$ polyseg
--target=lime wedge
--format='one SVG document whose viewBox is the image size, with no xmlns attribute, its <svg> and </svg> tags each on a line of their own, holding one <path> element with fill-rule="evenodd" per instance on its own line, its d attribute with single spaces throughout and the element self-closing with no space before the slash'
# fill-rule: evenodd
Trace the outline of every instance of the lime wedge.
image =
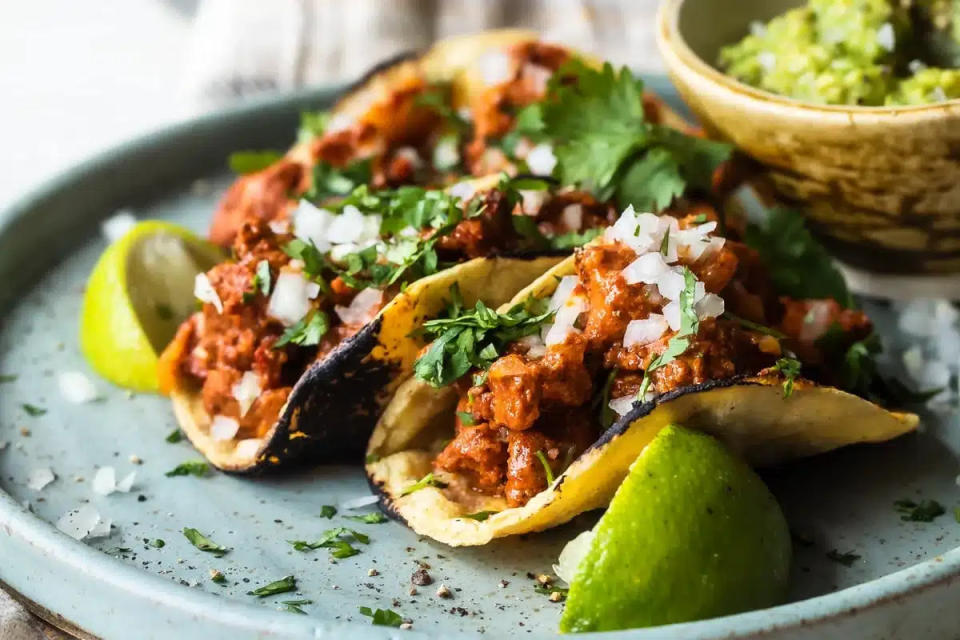
<svg viewBox="0 0 960 640">
<path fill-rule="evenodd" d="M 559 626 L 562 632 L 621 630 L 709 618 L 774 605 L 786 595 L 791 555 L 791 543 L 787 524 L 777 502 L 758 476 L 712 437 L 677 426 L 668 426 L 644 449 L 591 534 L 576 537 L 561 556 L 558 574 L 573 573 L 567 603 Z"/>
<path fill-rule="evenodd" d="M 82 351 L 91 367 L 108 380 L 122 387 L 140 391 L 156 391 L 158 387 L 156 371 L 158 354 L 172 338 L 178 326 L 196 307 L 193 293 L 195 276 L 224 258 L 219 249 L 180 226 L 158 221 L 146 221 L 138 224 L 106 249 L 99 259 L 87 283 L 81 315 L 80 338 Z"/>
</svg>

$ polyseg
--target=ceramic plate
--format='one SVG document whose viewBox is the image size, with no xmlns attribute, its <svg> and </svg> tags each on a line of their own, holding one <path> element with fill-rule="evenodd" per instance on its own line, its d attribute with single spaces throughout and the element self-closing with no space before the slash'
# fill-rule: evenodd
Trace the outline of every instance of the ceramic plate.
<svg viewBox="0 0 960 640">
<path fill-rule="evenodd" d="M 0 385 L 0 469 L 0 579 L 29 599 L 89 633 L 109 638 L 446 638 L 484 634 L 488 637 L 552 636 L 562 607 L 536 592 L 530 574 L 547 573 L 564 543 L 596 520 L 589 514 L 548 533 L 495 542 L 480 549 L 456 550 L 422 539 L 398 523 L 364 524 L 320 518 L 321 508 L 370 494 L 359 468 L 326 467 L 256 480 L 215 473 L 209 477 L 165 477 L 166 470 L 198 456 L 186 441 L 169 445 L 164 438 L 176 427 L 167 400 L 154 395 L 132 395 L 97 379 L 101 401 L 82 405 L 67 404 L 57 389 L 58 371 L 88 371 L 77 345 L 78 314 L 85 280 L 104 245 L 98 222 L 125 207 L 141 218 L 161 218 L 204 232 L 216 200 L 231 179 L 223 168 L 228 152 L 244 148 L 282 148 L 289 143 L 300 109 L 329 105 L 335 90 L 321 90 L 277 99 L 189 122 L 118 148 L 53 181 L 0 216 L 0 373 L 17 377 Z M 955 520 L 958 433 L 955 420 L 925 416 L 923 431 L 882 446 L 852 448 L 770 472 L 766 477 L 783 504 L 797 537 L 791 603 L 777 608 L 669 628 L 672 637 L 744 637 L 773 633 L 780 637 L 893 637 L 951 635 L 960 625 L 960 550 L 960 525 Z M 371 536 L 359 555 L 333 562 L 326 551 L 296 552 L 287 540 L 316 538 L 322 530 L 349 525 Z M 52 525 L 67 511 L 88 502 L 114 523 L 110 537 L 78 543 Z M 948 514 L 928 523 L 902 522 L 892 503 L 900 498 L 934 498 L 947 505 Z M 97 468 L 109 465 L 121 476 L 136 470 L 134 491 L 99 497 L 90 487 Z M 374 626 L 358 607 L 393 609 L 414 622 L 410 632 Z M 182 527 L 195 527 L 232 551 L 220 559 L 197 550 L 181 534 Z M 287 575 L 297 577 L 297 592 L 264 598 L 247 595 L 247 591 Z M 435 582 L 411 596 L 410 575 L 425 562 Z M 28 487 L 30 472 L 49 466 L 57 479 L 39 492 Z M 676 106 L 677 97 L 664 78 L 650 78 L 650 85 Z M 283 610 L 282 600 L 310 599 L 303 616 Z M 612 634 L 621 638 L 663 637 L 663 628 Z M 228 582 L 222 586 L 210 581 L 210 569 L 221 570 Z M 450 600 L 434 595 L 440 583 L 452 590 Z M 32 416 L 25 404 L 46 412 Z M 884 323 L 884 309 L 871 309 Z"/>
</svg>

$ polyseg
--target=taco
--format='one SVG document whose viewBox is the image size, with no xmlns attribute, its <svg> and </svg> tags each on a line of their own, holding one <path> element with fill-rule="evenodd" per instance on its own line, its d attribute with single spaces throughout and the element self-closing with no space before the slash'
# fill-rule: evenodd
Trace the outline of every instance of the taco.
<svg viewBox="0 0 960 640">
<path fill-rule="evenodd" d="M 436 338 L 415 363 L 416 375 L 399 388 L 377 425 L 368 448 L 367 476 L 385 511 L 406 522 L 416 532 L 453 546 L 483 544 L 497 537 L 548 529 L 588 510 L 605 506 L 644 446 L 667 424 L 681 424 L 714 434 L 750 462 L 761 465 L 822 452 L 849 444 L 886 441 L 916 428 L 917 416 L 889 411 L 865 399 L 832 386 L 838 379 L 829 350 L 842 350 L 871 334 L 867 315 L 831 300 L 797 300 L 776 295 L 758 254 L 743 244 L 716 235 L 717 219 L 711 215 L 659 216 L 627 210 L 606 233 L 536 280 L 496 313 L 480 304 L 471 309 L 458 305 L 444 316 L 424 323 L 424 331 Z M 818 330 L 804 319 L 816 314 Z"/>
<path fill-rule="evenodd" d="M 410 372 L 425 337 L 412 333 L 426 317 L 436 314 L 457 284 L 466 304 L 500 305 L 571 250 L 598 235 L 616 219 L 617 201 L 627 194 L 647 198 L 644 181 L 627 169 L 630 191 L 570 175 L 569 168 L 584 166 L 567 147 L 592 160 L 610 155 L 591 150 L 590 143 L 608 147 L 608 135 L 577 141 L 579 123 L 564 121 L 568 104 L 584 103 L 594 109 L 613 99 L 606 94 L 585 98 L 576 87 L 616 90 L 627 130 L 653 139 L 671 175 L 657 199 L 682 211 L 697 205 L 691 194 L 710 192 L 712 171 L 725 159 L 724 148 L 665 125 L 668 114 L 629 73 L 597 68 L 561 48 L 537 42 L 518 32 L 500 32 L 442 42 L 422 57 L 382 71 L 335 109 L 322 132 L 293 149 L 278 165 L 241 179 L 226 196 L 213 228 L 233 237 L 233 258 L 198 277 L 197 292 L 204 307 L 185 322 L 161 359 L 161 387 L 171 395 L 181 426 L 198 449 L 221 469 L 248 471 L 281 466 L 297 459 L 346 462 L 361 455 L 381 409 Z M 298 164 L 300 187 L 270 182 L 284 163 Z M 638 165 L 647 153 L 631 141 L 624 149 Z M 402 90 L 390 91 L 395 78 L 412 78 Z M 682 181 L 688 166 L 696 168 L 696 180 Z M 236 232 L 230 220 L 243 220 Z M 600 116 L 600 127 L 613 121 Z"/>
</svg>

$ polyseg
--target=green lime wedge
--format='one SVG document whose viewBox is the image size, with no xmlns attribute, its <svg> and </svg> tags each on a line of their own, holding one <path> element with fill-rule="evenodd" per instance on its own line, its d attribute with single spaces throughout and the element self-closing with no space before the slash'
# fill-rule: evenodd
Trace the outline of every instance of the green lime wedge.
<svg viewBox="0 0 960 640">
<path fill-rule="evenodd" d="M 91 367 L 106 379 L 122 387 L 140 391 L 156 391 L 158 387 L 156 370 L 158 354 L 172 338 L 179 324 L 195 309 L 194 277 L 224 258 L 220 250 L 183 227 L 159 221 L 146 221 L 138 224 L 104 251 L 93 270 L 86 286 L 80 322 L 80 339 L 82 351 Z"/>
<path fill-rule="evenodd" d="M 691 621 L 770 606 L 783 600 L 787 587 L 792 547 L 787 523 L 776 501 L 757 475 L 712 437 L 677 426 L 668 426 L 644 449 L 591 534 L 576 537 L 561 556 L 558 574 L 572 573 L 567 603 L 559 626 L 563 633 L 616 630 Z"/>
</svg>

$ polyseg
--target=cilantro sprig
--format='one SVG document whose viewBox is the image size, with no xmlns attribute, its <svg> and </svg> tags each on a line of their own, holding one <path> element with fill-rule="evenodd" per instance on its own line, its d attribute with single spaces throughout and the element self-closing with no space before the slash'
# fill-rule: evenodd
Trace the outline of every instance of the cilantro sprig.
<svg viewBox="0 0 960 640">
<path fill-rule="evenodd" d="M 527 107 L 518 114 L 517 130 L 534 139 L 552 140 L 564 184 L 577 185 L 592 191 L 601 199 L 615 198 L 620 207 L 631 205 L 641 210 L 662 210 L 690 188 L 708 190 L 714 170 L 729 157 L 733 147 L 727 144 L 686 135 L 673 129 L 646 121 L 643 105 L 643 83 L 625 68 L 616 71 L 609 63 L 599 70 L 591 68 L 579 60 L 570 60 L 552 76 L 545 101 Z"/>
<path fill-rule="evenodd" d="M 699 329 L 699 320 L 694 307 L 694 299 L 696 287 L 696 279 L 692 271 L 687 267 L 683 267 L 684 287 L 680 294 L 679 301 L 681 326 L 675 335 L 670 338 L 664 351 L 650 362 L 645 371 L 637 397 L 640 401 L 644 401 L 648 389 L 652 382 L 651 373 L 671 362 L 684 353 L 689 348 L 692 337 L 696 335 Z"/>
<path fill-rule="evenodd" d="M 373 610 L 368 607 L 363 606 L 359 608 L 359 612 L 366 617 L 370 617 L 373 625 L 395 627 L 400 627 L 403 623 L 403 617 L 392 610 L 387 610 L 379 609 Z"/>
<path fill-rule="evenodd" d="M 300 540 L 293 540 L 287 541 L 298 551 L 304 552 L 328 547 L 332 558 L 343 559 L 356 555 L 361 552 L 349 543 L 353 541 L 363 544 L 369 544 L 370 538 L 366 534 L 344 527 L 337 527 L 323 532 L 318 540 L 311 542 Z"/>
<path fill-rule="evenodd" d="M 789 398 L 792 394 L 796 378 L 800 375 L 801 367 L 801 362 L 795 358 L 789 357 L 785 357 L 777 360 L 771 370 L 780 373 L 784 379 L 782 386 L 784 399 Z"/>
<path fill-rule="evenodd" d="M 545 309 L 546 301 L 531 298 L 504 313 L 500 313 L 488 307 L 481 301 L 477 301 L 473 309 L 465 309 L 458 289 L 454 288 L 446 317 L 426 321 L 420 332 L 435 339 L 427 350 L 414 364 L 415 376 L 437 388 L 450 384 L 475 368 L 485 369 L 498 358 L 507 344 L 522 337 L 536 333 L 553 317 L 553 312 Z"/>
</svg>

